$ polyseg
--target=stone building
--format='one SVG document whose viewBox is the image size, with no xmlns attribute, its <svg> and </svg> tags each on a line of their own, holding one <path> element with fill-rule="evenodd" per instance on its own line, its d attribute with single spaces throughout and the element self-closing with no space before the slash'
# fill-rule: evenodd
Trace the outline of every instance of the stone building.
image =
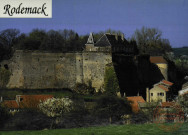
<svg viewBox="0 0 188 135">
<path fill-rule="evenodd" d="M 137 52 L 137 47 L 135 45 L 131 44 L 125 39 L 123 34 L 120 35 L 116 34 L 107 33 L 102 36 L 98 41 L 94 42 L 94 37 L 92 33 L 90 33 L 87 43 L 85 45 L 85 51 L 102 52 L 120 53 L 123 53 L 127 55 L 132 55 L 130 54 L 135 55 Z"/>
<path fill-rule="evenodd" d="M 13 56 L 10 60 L 5 60 L 0 63 L 0 65 L 7 65 L 11 73 L 10 79 L 6 87 L 10 89 L 18 88 L 19 89 L 40 89 L 65 88 L 74 89 L 77 83 L 89 84 L 90 81 L 92 86 L 98 91 L 99 89 L 103 89 L 104 83 L 105 68 L 107 64 L 112 63 L 112 53 L 122 53 L 130 55 L 134 55 L 135 51 L 135 46 L 128 43 L 124 36 L 108 34 L 104 34 L 95 44 L 93 36 L 91 33 L 85 46 L 85 50 L 82 52 L 57 53 L 25 50 L 16 50 Z"/>
<path fill-rule="evenodd" d="M 165 80 L 168 80 L 168 65 L 167 61 L 162 57 L 164 56 L 150 56 L 150 62 L 156 64 L 160 70 Z"/>
<path fill-rule="evenodd" d="M 163 80 L 153 86 L 153 88 L 149 90 L 147 87 L 146 94 L 146 101 L 149 102 L 159 102 L 157 101 L 162 102 L 166 102 L 167 100 L 167 93 L 172 85 L 174 84 L 170 82 L 165 80 Z"/>
</svg>

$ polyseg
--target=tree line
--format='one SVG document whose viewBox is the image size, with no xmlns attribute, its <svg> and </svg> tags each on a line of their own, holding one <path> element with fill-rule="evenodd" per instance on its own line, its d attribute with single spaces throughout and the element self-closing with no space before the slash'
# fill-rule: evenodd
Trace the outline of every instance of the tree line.
<svg viewBox="0 0 188 135">
<path fill-rule="evenodd" d="M 8 29 L 0 31 L 0 61 L 4 59 L 9 59 L 12 55 L 14 51 L 14 50 L 18 49 L 23 50 L 31 50 L 52 51 L 56 52 L 58 51 L 63 52 L 78 51 L 82 51 L 84 48 L 85 43 L 87 42 L 88 37 L 87 33 L 86 35 L 79 35 L 75 31 L 71 30 L 63 29 L 65 30 L 51 30 L 47 31 L 40 29 L 34 29 L 29 33 L 21 33 L 20 30 L 16 29 Z M 172 50 L 168 39 L 164 39 L 161 37 L 162 33 L 160 30 L 153 28 L 149 28 L 143 27 L 143 28 L 139 30 L 137 29 L 132 37 L 128 39 L 128 42 L 136 44 L 139 50 L 140 54 L 158 55 L 162 55 Z M 94 34 L 94 38 L 95 42 L 105 33 L 120 34 L 124 34 L 120 31 L 119 31 L 108 29 L 108 30 L 95 33 Z"/>
<path fill-rule="evenodd" d="M 72 30 L 66 30 L 68 29 L 60 30 L 51 30 L 47 31 L 39 29 L 34 29 L 29 33 L 28 34 L 22 33 L 17 29 L 5 29 L 7 30 L 0 31 L 0 60 L 7 59 L 9 59 L 12 55 L 15 49 L 16 50 L 36 50 L 57 52 L 58 51 L 62 52 L 75 51 L 82 51 L 84 46 L 87 41 L 88 35 L 80 36 L 75 32 Z"/>
</svg>

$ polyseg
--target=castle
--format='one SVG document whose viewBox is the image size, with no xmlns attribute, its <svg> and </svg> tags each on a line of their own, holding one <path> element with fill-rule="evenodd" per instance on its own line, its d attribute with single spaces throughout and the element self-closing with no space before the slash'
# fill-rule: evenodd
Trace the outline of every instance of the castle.
<svg viewBox="0 0 188 135">
<path fill-rule="evenodd" d="M 10 71 L 11 75 L 8 84 L 5 86 L 9 89 L 15 89 L 13 88 L 23 89 L 45 89 L 58 88 L 56 89 L 65 88 L 74 89 L 77 83 L 82 83 L 86 84 L 88 85 L 90 81 L 93 88 L 94 87 L 97 91 L 104 88 L 104 82 L 105 68 L 107 64 L 112 63 L 112 54 L 121 54 L 128 55 L 133 57 L 137 54 L 137 49 L 135 45 L 130 44 L 124 37 L 124 35 L 120 35 L 107 33 L 102 36 L 97 42 L 94 42 L 94 38 L 92 33 L 91 33 L 85 46 L 84 51 L 80 52 L 55 53 L 49 52 L 34 51 L 24 50 L 16 50 L 13 56 L 10 60 L 5 60 L 1 62 L 1 66 L 6 65 Z"/>
</svg>

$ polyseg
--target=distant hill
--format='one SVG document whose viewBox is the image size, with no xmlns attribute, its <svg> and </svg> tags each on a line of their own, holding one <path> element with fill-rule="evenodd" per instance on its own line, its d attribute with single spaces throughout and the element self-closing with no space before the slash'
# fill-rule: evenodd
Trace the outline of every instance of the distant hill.
<svg viewBox="0 0 188 135">
<path fill-rule="evenodd" d="M 188 47 L 183 47 L 181 48 L 173 48 L 173 53 L 174 51 L 175 56 L 188 55 Z"/>
</svg>

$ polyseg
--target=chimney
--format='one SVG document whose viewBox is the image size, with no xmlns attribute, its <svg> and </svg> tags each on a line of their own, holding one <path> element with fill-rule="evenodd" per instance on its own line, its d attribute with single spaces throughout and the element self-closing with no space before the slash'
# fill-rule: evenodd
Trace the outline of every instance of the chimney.
<svg viewBox="0 0 188 135">
<path fill-rule="evenodd" d="M 122 41 L 124 41 L 124 34 L 122 32 L 121 37 Z"/>
<path fill-rule="evenodd" d="M 150 102 L 150 93 L 149 88 L 146 88 L 146 102 Z"/>
</svg>

